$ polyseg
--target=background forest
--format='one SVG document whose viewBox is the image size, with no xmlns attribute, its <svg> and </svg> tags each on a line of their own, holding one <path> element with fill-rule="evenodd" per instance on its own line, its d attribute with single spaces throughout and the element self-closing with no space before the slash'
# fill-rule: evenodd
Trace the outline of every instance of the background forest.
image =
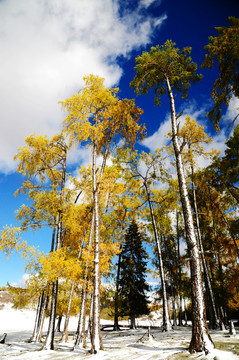
<svg viewBox="0 0 239 360">
<path fill-rule="evenodd" d="M 178 98 L 188 101 L 190 87 L 202 80 L 200 69 L 191 57 L 191 48 L 180 48 L 169 39 L 163 44 L 153 46 L 135 59 L 135 73 L 130 85 L 137 95 L 153 96 L 152 103 L 158 106 L 166 102 L 171 121 L 171 129 L 163 134 L 168 144 L 148 153 L 140 145 L 146 137 L 148 126 L 141 121 L 143 112 L 134 99 L 121 98 L 120 88 L 106 86 L 104 78 L 95 74 L 84 75 L 82 88 L 70 97 L 58 102 L 65 115 L 60 131 L 52 136 L 29 134 L 15 156 L 18 171 L 24 180 L 15 194 L 25 199 L 16 216 L 19 226 L 5 226 L 1 232 L 0 248 L 7 257 L 18 251 L 26 262 L 26 270 L 29 276 L 24 289 L 8 285 L 8 291 L 13 295 L 15 308 L 24 308 L 32 302 L 36 305 L 36 317 L 31 342 L 42 342 L 42 332 L 45 315 L 49 316 L 48 331 L 43 343 L 44 349 L 54 349 L 54 340 L 57 318 L 59 331 L 63 315 L 65 320 L 61 341 L 67 341 L 70 315 L 79 315 L 74 348 L 86 346 L 86 328 L 89 324 L 92 355 L 104 348 L 100 327 L 100 317 L 114 318 L 114 330 L 119 330 L 121 317 L 131 318 L 131 327 L 135 328 L 135 316 L 148 315 L 151 311 L 160 310 L 162 315 L 162 330 L 167 332 L 190 321 L 192 328 L 190 352 L 201 351 L 210 352 L 214 346 L 209 330 L 228 327 L 233 331 L 233 319 L 239 319 L 239 259 L 238 185 L 239 135 L 238 114 L 230 119 L 233 129 L 225 144 L 225 153 L 221 153 L 209 145 L 213 140 L 196 120 L 176 106 Z M 227 27 L 216 28 L 217 36 L 209 38 L 202 67 L 219 66 L 219 71 L 211 94 L 213 102 L 207 116 L 218 132 L 222 121 L 222 109 L 228 107 L 231 99 L 238 98 L 239 19 L 229 16 Z M 48 250 L 44 251 L 24 240 L 25 234 L 30 231 L 36 232 L 43 229 L 49 229 L 41 234 L 48 237 Z M 91 162 L 72 170 L 71 157 L 79 148 L 89 155 Z M 149 284 L 153 279 L 157 286 L 151 290 Z"/>
</svg>

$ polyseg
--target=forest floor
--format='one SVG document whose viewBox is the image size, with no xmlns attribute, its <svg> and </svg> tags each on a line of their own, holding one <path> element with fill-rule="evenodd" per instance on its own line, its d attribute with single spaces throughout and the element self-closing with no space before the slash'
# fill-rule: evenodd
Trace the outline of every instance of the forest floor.
<svg viewBox="0 0 239 360">
<path fill-rule="evenodd" d="M 152 337 L 147 340 L 147 328 L 139 328 L 135 330 L 131 330 L 126 328 L 116 332 L 112 331 L 108 327 L 103 333 L 104 350 L 95 355 L 90 355 L 87 349 L 78 349 L 73 352 L 74 336 L 74 331 L 76 328 L 77 318 L 72 318 L 70 323 L 69 340 L 67 343 L 58 343 L 60 333 L 56 333 L 55 351 L 42 350 L 42 343 L 33 344 L 28 342 L 31 336 L 34 323 L 35 312 L 31 310 L 15 310 L 10 308 L 10 304 L 0 311 L 0 338 L 3 333 L 7 333 L 6 344 L 0 344 L 0 359 L 5 360 L 9 359 L 24 360 L 62 360 L 89 359 L 96 360 L 100 359 L 107 360 L 157 360 L 165 359 L 169 360 L 194 359 L 202 360 L 206 359 L 215 360 L 239 360 L 239 328 L 236 328 L 237 335 L 233 336 L 229 336 L 228 331 L 222 331 L 216 330 L 210 331 L 212 337 L 216 348 L 211 354 L 206 355 L 203 353 L 189 354 L 188 350 L 191 336 L 191 326 L 176 327 L 170 332 L 162 332 L 160 328 L 151 328 Z M 139 325 L 152 325 L 152 323 L 145 321 Z M 109 324 L 109 322 L 102 320 L 102 324 Z M 140 340 L 144 335 L 144 339 Z"/>
</svg>

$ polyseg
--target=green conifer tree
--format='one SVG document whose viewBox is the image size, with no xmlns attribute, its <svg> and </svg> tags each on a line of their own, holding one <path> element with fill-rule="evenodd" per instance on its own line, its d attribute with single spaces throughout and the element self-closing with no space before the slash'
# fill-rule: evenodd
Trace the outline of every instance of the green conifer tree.
<svg viewBox="0 0 239 360">
<path fill-rule="evenodd" d="M 138 228 L 137 222 L 133 221 L 130 225 L 125 236 L 125 242 L 122 248 L 122 253 L 120 267 L 119 294 L 120 298 L 120 311 L 121 316 L 129 316 L 131 323 L 131 328 L 135 328 L 136 326 L 135 320 L 138 315 L 149 314 L 148 302 L 149 303 L 146 292 L 149 291 L 149 286 L 145 280 L 147 263 L 146 261 L 147 255 L 142 245 L 143 237 Z"/>
</svg>

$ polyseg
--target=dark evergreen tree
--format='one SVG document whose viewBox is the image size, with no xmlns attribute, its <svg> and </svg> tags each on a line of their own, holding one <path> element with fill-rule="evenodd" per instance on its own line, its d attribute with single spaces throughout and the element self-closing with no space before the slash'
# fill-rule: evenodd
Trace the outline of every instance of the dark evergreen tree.
<svg viewBox="0 0 239 360">
<path fill-rule="evenodd" d="M 119 312 L 121 316 L 129 316 L 131 323 L 131 328 L 136 328 L 135 319 L 138 315 L 149 314 L 148 302 L 149 303 L 146 293 L 150 289 L 145 279 L 146 275 L 147 255 L 142 245 L 143 237 L 138 228 L 138 225 L 133 221 L 130 225 L 125 236 L 125 243 L 123 244 L 121 257 L 119 287 L 119 297 L 120 299 L 119 304 L 120 310 Z"/>
</svg>

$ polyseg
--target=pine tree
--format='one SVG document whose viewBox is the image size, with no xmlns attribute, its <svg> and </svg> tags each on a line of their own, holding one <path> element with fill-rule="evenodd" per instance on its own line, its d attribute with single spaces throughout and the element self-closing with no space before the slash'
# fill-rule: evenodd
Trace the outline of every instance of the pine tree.
<svg viewBox="0 0 239 360">
<path fill-rule="evenodd" d="M 137 94 L 146 94 L 149 90 L 154 89 L 155 93 L 154 101 L 156 105 L 161 105 L 161 96 L 168 94 L 170 104 L 171 116 L 172 138 L 173 145 L 176 162 L 179 189 L 183 212 L 187 244 L 190 256 L 191 281 L 192 293 L 193 314 L 192 323 L 193 331 L 189 350 L 192 354 L 196 351 L 202 351 L 209 352 L 213 350 L 214 345 L 209 333 L 206 318 L 202 278 L 199 249 L 197 245 L 191 207 L 188 194 L 182 156 L 182 150 L 179 144 L 178 135 L 178 119 L 181 115 L 176 113 L 175 97 L 178 92 L 181 97 L 187 99 L 189 89 L 192 83 L 196 83 L 201 79 L 201 75 L 197 74 L 197 65 L 193 62 L 190 56 L 191 48 L 178 49 L 172 41 L 167 40 L 163 46 L 152 47 L 150 52 L 143 52 L 142 56 L 136 57 L 136 74 L 131 84 Z"/>
<path fill-rule="evenodd" d="M 136 328 L 135 319 L 137 316 L 149 313 L 148 302 L 146 292 L 149 291 L 149 286 L 145 280 L 146 266 L 147 262 L 146 261 L 147 255 L 142 245 L 143 237 L 139 231 L 137 223 L 134 220 L 130 225 L 125 236 L 125 243 L 123 244 L 122 253 L 119 285 L 120 307 L 120 314 L 123 316 L 130 316 L 131 328 Z"/>
</svg>

